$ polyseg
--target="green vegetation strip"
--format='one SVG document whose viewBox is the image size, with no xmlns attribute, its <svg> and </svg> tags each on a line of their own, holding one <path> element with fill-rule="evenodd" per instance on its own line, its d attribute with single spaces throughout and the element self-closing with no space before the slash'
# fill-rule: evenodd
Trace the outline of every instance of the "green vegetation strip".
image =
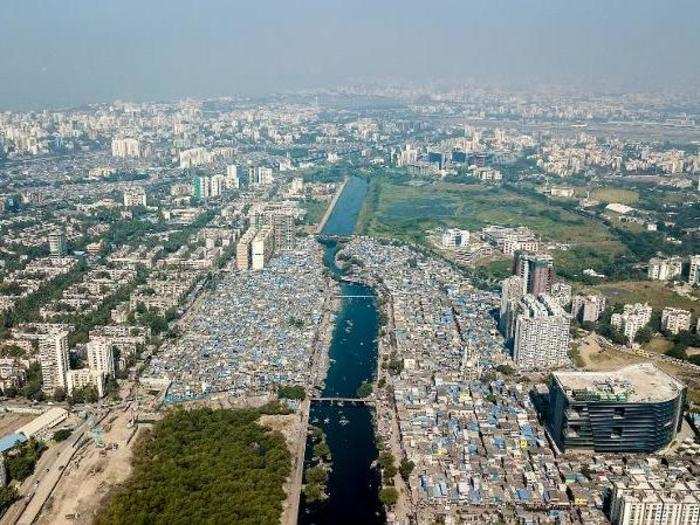
<svg viewBox="0 0 700 525">
<path fill-rule="evenodd" d="M 136 444 L 133 462 L 134 470 L 129 480 L 113 495 L 97 517 L 95 524 L 111 524 L 235 523 L 241 525 L 279 524 L 284 496 L 283 484 L 291 469 L 291 457 L 282 435 L 267 430 L 257 423 L 261 414 L 280 410 L 272 405 L 262 409 L 214 410 L 204 408 L 188 411 L 181 409 L 173 410 Z"/>
</svg>

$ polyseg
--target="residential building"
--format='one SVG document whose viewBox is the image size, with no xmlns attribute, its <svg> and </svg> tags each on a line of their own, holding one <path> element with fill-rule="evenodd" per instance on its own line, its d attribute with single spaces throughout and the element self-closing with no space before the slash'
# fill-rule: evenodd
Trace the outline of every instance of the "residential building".
<svg viewBox="0 0 700 525">
<path fill-rule="evenodd" d="M 279 250 L 293 247 L 295 240 L 295 221 L 297 216 L 302 213 L 300 209 L 295 206 L 285 203 L 281 204 L 270 204 L 253 207 L 250 212 L 251 221 L 251 225 L 259 229 L 268 226 L 272 228 L 274 232 L 275 242 L 275 249 Z"/>
<path fill-rule="evenodd" d="M 139 140 L 132 138 L 116 138 L 112 140 L 111 146 L 112 156 L 123 158 L 131 157 L 138 158 L 140 154 Z"/>
<path fill-rule="evenodd" d="M 654 257 L 650 259 L 648 267 L 648 278 L 654 280 L 668 281 L 681 274 L 682 270 L 682 259 L 679 257 L 664 258 L 660 257 Z"/>
<path fill-rule="evenodd" d="M 454 228 L 448 228 L 442 233 L 441 242 L 443 247 L 453 249 L 466 247 L 469 243 L 470 237 L 470 231 Z"/>
<path fill-rule="evenodd" d="M 572 289 L 571 285 L 563 281 L 559 281 L 552 284 L 550 292 L 550 295 L 556 299 L 562 307 L 566 307 L 571 303 L 572 299 Z"/>
<path fill-rule="evenodd" d="M 260 166 L 256 167 L 250 167 L 248 171 L 249 181 L 250 186 L 263 186 L 272 184 L 273 180 L 273 172 L 271 168 Z"/>
<path fill-rule="evenodd" d="M 681 425 L 686 386 L 648 362 L 627 366 L 612 372 L 556 371 L 550 377 L 549 396 L 548 429 L 554 441 L 561 450 L 586 449 L 598 452 L 630 452 L 647 453 L 657 451 L 671 442 Z"/>
<path fill-rule="evenodd" d="M 689 277 L 689 283 L 693 285 L 700 285 L 700 255 L 695 255 L 690 258 Z"/>
<path fill-rule="evenodd" d="M 236 165 L 228 165 L 226 169 L 225 183 L 226 189 L 238 189 L 240 186 L 240 180 L 238 174 L 238 169 Z"/>
<path fill-rule="evenodd" d="M 252 249 L 251 245 L 253 240 L 257 234 L 257 230 L 254 228 L 249 228 L 238 241 L 236 248 L 236 262 L 239 270 L 247 270 L 251 268 L 252 264 Z"/>
<path fill-rule="evenodd" d="M 126 207 L 142 206 L 145 207 L 147 202 L 146 199 L 146 193 L 144 189 L 140 187 L 131 188 L 123 191 L 123 205 Z"/>
<path fill-rule="evenodd" d="M 666 331 L 677 335 L 680 331 L 686 331 L 690 330 L 691 322 L 691 312 L 687 310 L 671 307 L 667 307 L 662 310 L 661 321 L 661 328 Z"/>
<path fill-rule="evenodd" d="M 700 525 L 700 489 L 696 483 L 679 481 L 674 483 L 662 483 L 658 480 L 637 476 L 641 479 L 635 479 L 630 482 L 620 481 L 613 482 L 610 509 L 610 520 L 614 525 Z"/>
<path fill-rule="evenodd" d="M 524 292 L 537 296 L 544 293 L 550 293 L 555 276 L 552 256 L 545 254 L 537 254 L 519 250 L 515 252 L 513 264 L 513 274 L 522 277 L 525 288 Z"/>
<path fill-rule="evenodd" d="M 51 256 L 60 257 L 64 256 L 66 253 L 66 243 L 65 234 L 62 232 L 56 232 L 48 235 L 49 252 Z"/>
<path fill-rule="evenodd" d="M 74 394 L 75 390 L 80 390 L 88 386 L 94 386 L 100 398 L 104 396 L 104 381 L 105 377 L 100 373 L 90 368 L 77 369 L 69 370 L 67 374 L 67 381 L 66 385 L 67 393 L 70 397 Z"/>
<path fill-rule="evenodd" d="M 643 304 L 637 303 L 635 304 L 626 304 L 622 313 L 613 314 L 611 318 L 611 325 L 623 332 L 630 342 L 634 340 L 639 329 L 647 325 L 651 319 L 652 309 L 647 303 Z"/>
<path fill-rule="evenodd" d="M 514 360 L 521 368 L 551 368 L 568 363 L 568 353 L 570 345 L 570 318 L 557 301 L 549 295 L 543 294 L 537 297 L 531 294 L 525 294 L 519 303 L 514 336 Z"/>
<path fill-rule="evenodd" d="M 101 374 L 106 377 L 115 375 L 114 354 L 112 346 L 108 340 L 102 339 L 89 340 L 86 347 L 88 366 L 91 370 Z"/>
<path fill-rule="evenodd" d="M 0 358 L 0 387 L 4 391 L 8 388 L 18 388 L 24 381 L 26 377 L 26 372 L 21 362 L 18 358 L 6 357 L 8 358 Z"/>
<path fill-rule="evenodd" d="M 509 228 L 498 226 L 489 226 L 482 229 L 482 235 L 484 239 L 497 247 L 506 255 L 514 255 L 517 250 L 528 252 L 537 252 L 539 248 L 539 244 L 533 232 L 526 227 Z"/>
<path fill-rule="evenodd" d="M 38 338 L 39 359 L 43 378 L 42 391 L 48 395 L 53 395 L 57 388 L 66 388 L 66 375 L 69 368 L 68 353 L 68 331 L 63 329 L 55 328 L 57 329 L 50 329 Z"/>
<path fill-rule="evenodd" d="M 501 300 L 499 322 L 499 329 L 506 340 L 506 344 L 511 344 L 515 333 L 515 319 L 518 305 L 524 294 L 523 289 L 523 279 L 516 274 L 501 281 Z"/>
<path fill-rule="evenodd" d="M 273 227 L 266 226 L 259 230 L 251 242 L 251 254 L 252 262 L 251 266 L 253 270 L 262 270 L 272 256 L 275 248 L 275 237 Z"/>
<path fill-rule="evenodd" d="M 291 188 L 290 190 L 291 194 L 295 195 L 299 195 L 303 194 L 304 190 L 304 187 L 303 178 L 299 177 L 295 177 L 292 181 L 291 184 Z"/>
<path fill-rule="evenodd" d="M 606 298 L 601 295 L 577 295 L 573 297 L 571 311 L 572 316 L 583 323 L 588 322 L 593 323 L 597 321 L 605 310 L 606 306 Z"/>
</svg>

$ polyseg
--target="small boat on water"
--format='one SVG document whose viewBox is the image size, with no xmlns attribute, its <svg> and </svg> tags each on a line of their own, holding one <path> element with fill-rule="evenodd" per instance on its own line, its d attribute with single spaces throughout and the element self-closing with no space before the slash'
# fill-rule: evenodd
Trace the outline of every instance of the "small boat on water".
<svg viewBox="0 0 700 525">
<path fill-rule="evenodd" d="M 344 426 L 348 424 L 350 421 L 344 417 L 339 420 L 340 425 Z"/>
</svg>

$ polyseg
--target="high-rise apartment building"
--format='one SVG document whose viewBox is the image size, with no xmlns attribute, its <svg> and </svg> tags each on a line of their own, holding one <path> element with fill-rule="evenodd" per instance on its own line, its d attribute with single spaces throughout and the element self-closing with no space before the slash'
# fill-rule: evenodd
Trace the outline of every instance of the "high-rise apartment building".
<svg viewBox="0 0 700 525">
<path fill-rule="evenodd" d="M 222 175 L 206 176 L 202 175 L 194 176 L 193 183 L 193 194 L 195 198 L 199 200 L 219 197 L 223 192 L 225 188 L 225 177 Z"/>
<path fill-rule="evenodd" d="M 690 258 L 689 277 L 689 283 L 693 285 L 700 285 L 700 255 L 695 255 Z"/>
<path fill-rule="evenodd" d="M 251 244 L 252 260 L 251 266 L 253 270 L 261 270 L 266 266 L 274 251 L 275 245 L 275 239 L 273 227 L 265 226 L 257 232 Z"/>
<path fill-rule="evenodd" d="M 48 235 L 49 253 L 53 256 L 60 257 L 66 254 L 66 242 L 65 235 L 61 232 L 56 232 Z"/>
<path fill-rule="evenodd" d="M 593 323 L 597 321 L 605 310 L 606 306 L 606 298 L 601 295 L 577 295 L 573 297 L 571 311 L 572 316 L 582 322 L 589 322 Z"/>
<path fill-rule="evenodd" d="M 66 374 L 69 369 L 68 352 L 68 330 L 56 328 L 49 330 L 38 338 L 39 359 L 42 373 L 42 391 L 48 395 L 53 395 L 57 388 L 67 389 Z"/>
<path fill-rule="evenodd" d="M 501 281 L 501 301 L 499 321 L 499 328 L 505 339 L 507 344 L 511 343 L 513 339 L 515 331 L 515 319 L 518 305 L 524 294 L 523 289 L 523 281 L 521 277 L 514 275 Z"/>
<path fill-rule="evenodd" d="M 274 230 L 275 242 L 275 249 L 277 250 L 293 248 L 295 240 L 295 222 L 296 218 L 300 212 L 299 208 L 289 204 L 273 204 L 269 203 L 264 205 L 259 205 L 253 206 L 249 213 L 251 221 L 251 225 L 258 229 L 268 226 Z"/>
<path fill-rule="evenodd" d="M 225 179 L 226 180 L 225 176 L 221 175 L 215 175 L 210 178 L 211 197 L 217 197 L 221 195 L 226 187 Z"/>
<path fill-rule="evenodd" d="M 226 189 L 238 189 L 240 186 L 240 182 L 238 174 L 238 169 L 236 165 L 228 165 L 226 169 L 225 183 Z"/>
<path fill-rule="evenodd" d="M 114 377 L 115 373 L 114 352 L 111 344 L 109 340 L 102 338 L 92 338 L 86 345 L 88 367 L 97 373 L 101 374 L 105 377 Z"/>
<path fill-rule="evenodd" d="M 267 167 L 260 166 L 258 167 L 250 167 L 248 171 L 249 181 L 250 186 L 261 186 L 269 185 L 273 183 L 273 172 L 271 168 Z"/>
<path fill-rule="evenodd" d="M 568 362 L 568 353 L 570 345 L 570 320 L 569 316 L 555 299 L 545 293 L 537 297 L 531 294 L 525 294 L 519 304 L 515 322 L 514 345 L 514 360 L 521 368 L 536 368 L 545 369 L 563 365 Z"/>
<path fill-rule="evenodd" d="M 544 293 L 549 293 L 554 282 L 555 275 L 552 256 L 545 254 L 538 254 L 521 251 L 516 251 L 514 255 L 513 268 L 513 274 L 519 276 L 523 279 L 526 292 L 537 296 Z"/>
<path fill-rule="evenodd" d="M 249 270 L 252 265 L 252 249 L 251 245 L 253 240 L 257 234 L 257 230 L 252 227 L 245 232 L 239 240 L 236 247 L 236 263 L 239 270 Z"/>
<path fill-rule="evenodd" d="M 138 158 L 141 153 L 138 140 L 133 138 L 114 138 L 111 144 L 112 156 L 123 158 L 131 157 Z"/>
</svg>

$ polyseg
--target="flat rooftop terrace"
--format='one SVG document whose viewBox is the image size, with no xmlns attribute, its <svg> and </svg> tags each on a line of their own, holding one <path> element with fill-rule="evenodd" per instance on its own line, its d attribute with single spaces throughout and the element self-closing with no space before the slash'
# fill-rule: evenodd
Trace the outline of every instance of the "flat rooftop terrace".
<svg viewBox="0 0 700 525">
<path fill-rule="evenodd" d="M 617 370 L 608 372 L 563 371 L 553 373 L 554 378 L 565 392 L 569 398 L 581 401 L 585 400 L 594 401 L 622 401 L 631 403 L 660 402 L 675 398 L 683 388 L 683 384 L 650 363 L 641 363 L 623 367 Z"/>
</svg>

